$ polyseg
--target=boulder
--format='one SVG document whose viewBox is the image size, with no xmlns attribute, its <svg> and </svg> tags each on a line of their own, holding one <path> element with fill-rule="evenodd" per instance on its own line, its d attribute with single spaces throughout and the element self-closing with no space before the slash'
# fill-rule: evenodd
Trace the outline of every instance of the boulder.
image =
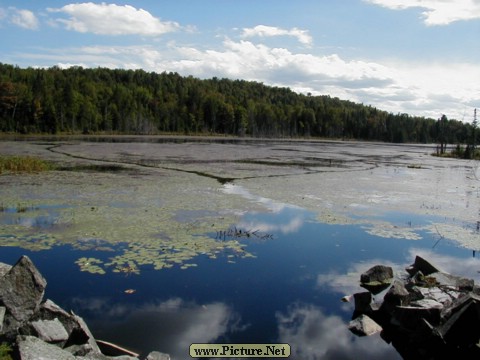
<svg viewBox="0 0 480 360">
<path fill-rule="evenodd" d="M 353 295 L 355 306 L 355 311 L 362 313 L 367 313 L 373 311 L 372 306 L 372 294 L 369 292 L 360 292 L 362 293 L 357 293 Z"/>
<path fill-rule="evenodd" d="M 12 267 L 13 266 L 3 263 L 0 262 L 0 278 L 4 276 Z"/>
<path fill-rule="evenodd" d="M 3 331 L 3 326 L 4 318 L 6 310 L 7 309 L 3 306 L 0 306 L 0 335 Z"/>
<path fill-rule="evenodd" d="M 69 335 L 60 321 L 57 318 L 53 320 L 44 320 L 32 321 L 31 325 L 34 330 L 36 336 L 45 342 L 54 343 L 62 342 L 66 341 L 69 337 Z"/>
<path fill-rule="evenodd" d="M 382 327 L 379 325 L 372 319 L 367 315 L 363 314 L 356 318 L 351 321 L 350 322 L 348 327 L 351 332 L 357 335 L 362 336 L 369 336 L 381 331 L 382 331 Z"/>
<path fill-rule="evenodd" d="M 168 354 L 160 353 L 162 352 L 152 351 L 154 352 L 150 352 L 145 359 L 146 360 L 170 360 L 170 356 Z"/>
<path fill-rule="evenodd" d="M 419 256 L 416 256 L 413 264 L 409 266 L 406 270 L 410 275 L 414 275 L 416 273 L 420 271 L 421 272 L 426 276 L 439 271 L 438 269 L 426 260 Z"/>
<path fill-rule="evenodd" d="M 0 288 L 0 302 L 6 307 L 7 311 L 16 321 L 21 322 L 29 319 L 38 308 L 43 298 L 46 285 L 46 281 L 32 262 L 27 256 L 22 256 L 16 264 L 3 276 Z"/>
<path fill-rule="evenodd" d="M 425 319 L 429 324 L 431 324 L 435 326 L 440 324 L 441 315 L 440 317 L 441 308 L 436 307 L 428 307 L 406 306 L 397 306 L 393 312 L 391 322 L 396 325 L 402 327 L 403 329 L 414 330 L 418 328 Z"/>
<path fill-rule="evenodd" d="M 92 348 L 93 352 L 97 353 L 101 353 L 101 351 L 97 344 L 95 339 L 93 336 L 84 320 L 80 317 L 76 315 L 73 315 L 77 325 L 71 332 L 66 345 L 67 346 L 84 344 L 86 343 Z"/>
<path fill-rule="evenodd" d="M 391 284 L 393 277 L 393 270 L 391 267 L 382 265 L 376 265 L 365 272 L 361 276 L 360 280 L 362 284 L 374 286 L 372 285 L 378 285 Z"/>
<path fill-rule="evenodd" d="M 399 280 L 395 280 L 390 288 L 384 297 L 384 300 L 382 305 L 382 309 L 389 314 L 392 314 L 395 310 L 397 306 L 404 306 L 409 304 L 410 295 L 406 288 L 404 283 Z"/>
<path fill-rule="evenodd" d="M 356 307 L 353 314 L 356 318 L 349 323 L 349 329 L 354 333 L 360 335 L 367 335 L 371 331 L 367 329 L 372 318 L 381 329 L 381 337 L 386 341 L 394 346 L 404 358 L 429 358 L 433 359 L 444 358 L 480 358 L 480 288 L 472 280 L 442 272 L 423 258 L 417 256 L 413 265 L 406 269 L 410 276 L 399 275 L 392 283 L 389 289 L 384 296 L 380 308 L 372 307 L 369 295 L 362 292 L 353 295 Z M 379 266 L 375 266 L 361 276 L 362 287 L 364 282 L 382 282 L 389 281 L 389 271 Z"/>
<path fill-rule="evenodd" d="M 462 291 L 472 291 L 474 286 L 474 282 L 472 279 L 468 279 L 438 271 L 429 275 L 430 277 L 435 279 L 438 285 L 444 287 L 448 287 Z"/>
<path fill-rule="evenodd" d="M 27 336 L 19 335 L 16 341 L 18 348 L 19 355 L 20 359 L 25 360 L 53 359 L 58 360 L 76 360 L 76 357 L 70 353 L 54 345 L 47 343 L 36 337 L 32 336 Z"/>
<path fill-rule="evenodd" d="M 56 304 L 48 299 L 41 304 L 38 311 L 32 319 L 38 319 L 51 320 L 58 319 L 63 325 L 69 334 L 71 333 L 74 328 L 78 327 L 78 324 L 73 314 L 69 313 Z"/>
</svg>

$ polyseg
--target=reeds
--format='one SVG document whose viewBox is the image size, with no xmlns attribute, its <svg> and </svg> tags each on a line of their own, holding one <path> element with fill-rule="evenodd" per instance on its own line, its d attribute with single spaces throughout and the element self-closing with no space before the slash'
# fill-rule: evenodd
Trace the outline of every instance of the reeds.
<svg viewBox="0 0 480 360">
<path fill-rule="evenodd" d="M 0 155 L 0 174 L 7 173 L 35 173 L 50 170 L 53 168 L 52 164 L 47 161 L 35 157 L 27 156 L 8 156 Z"/>
</svg>

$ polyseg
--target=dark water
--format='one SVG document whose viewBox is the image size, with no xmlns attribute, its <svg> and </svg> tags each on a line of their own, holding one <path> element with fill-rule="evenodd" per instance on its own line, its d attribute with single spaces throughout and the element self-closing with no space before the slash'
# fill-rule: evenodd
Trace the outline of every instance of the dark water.
<svg viewBox="0 0 480 360">
<path fill-rule="evenodd" d="M 81 256 L 91 256 L 105 260 L 116 254 L 74 250 L 66 246 L 59 246 L 47 251 L 30 252 L 23 249 L 4 247 L 0 248 L 0 262 L 13 263 L 23 254 L 29 255 L 48 281 L 46 297 L 68 310 L 72 309 L 84 318 L 97 338 L 112 341 L 144 354 L 152 350 L 157 350 L 171 354 L 173 359 L 189 359 L 188 351 L 190 343 L 290 343 L 294 359 L 400 359 L 395 349 L 378 337 L 357 338 L 348 331 L 346 326 L 352 315 L 353 305 L 339 301 L 342 296 L 362 290 L 358 285 L 360 272 L 376 264 L 391 264 L 400 269 L 413 262 L 415 254 L 426 254 L 447 268 L 474 274 L 480 269 L 471 251 L 456 246 L 445 239 L 439 242 L 435 235 L 419 232 L 423 240 L 389 239 L 370 235 L 359 225 L 328 225 L 317 222 L 312 213 L 296 207 L 285 207 L 275 212 L 246 214 L 240 222 L 263 229 L 274 237 L 264 239 L 255 237 L 240 239 L 257 258 L 234 259 L 220 256 L 215 260 L 200 255 L 195 261 L 199 266 L 183 270 L 178 267 L 156 271 L 148 267 L 142 268 L 141 275 L 114 274 L 96 275 L 80 272 L 74 261 Z M 428 222 L 429 218 L 413 218 L 407 214 L 385 214 L 385 219 L 404 225 L 413 226 Z M 134 294 L 125 294 L 126 289 L 135 289 Z"/>
</svg>

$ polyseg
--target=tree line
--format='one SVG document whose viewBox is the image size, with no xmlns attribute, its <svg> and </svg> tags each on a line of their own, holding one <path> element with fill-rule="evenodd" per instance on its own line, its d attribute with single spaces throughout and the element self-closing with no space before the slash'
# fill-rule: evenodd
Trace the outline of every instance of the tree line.
<svg viewBox="0 0 480 360">
<path fill-rule="evenodd" d="M 369 106 L 328 96 L 315 96 L 299 94 L 287 88 L 267 86 L 258 82 L 214 78 L 203 80 L 191 76 L 185 77 L 173 72 L 158 73 L 135 70 L 71 67 L 67 69 L 56 67 L 46 68 L 26 68 L 0 63 L 0 131 L 14 133 L 80 133 L 149 134 L 175 133 L 180 134 L 223 134 L 239 136 L 268 137 L 314 137 L 371 140 L 402 143 L 407 142 L 427 143 L 436 142 L 455 144 L 468 142 L 472 130 L 470 125 L 443 116 L 438 120 L 400 113 L 394 114 Z"/>
</svg>

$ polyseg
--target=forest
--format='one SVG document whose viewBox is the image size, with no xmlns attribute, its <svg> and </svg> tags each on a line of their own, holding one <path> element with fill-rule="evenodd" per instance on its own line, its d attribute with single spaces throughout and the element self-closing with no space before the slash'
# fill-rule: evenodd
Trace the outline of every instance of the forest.
<svg viewBox="0 0 480 360">
<path fill-rule="evenodd" d="M 272 87 L 257 82 L 214 78 L 204 80 L 171 72 L 156 73 L 137 70 L 71 67 L 65 70 L 58 67 L 44 68 L 26 68 L 0 63 L 0 132 L 7 133 L 32 134 L 38 133 L 49 134 L 153 134 L 222 135 L 284 138 L 309 137 L 368 140 L 400 143 L 407 142 L 419 143 L 468 144 L 472 133 L 472 125 L 443 117 L 436 119 L 412 116 L 402 113 L 393 114 L 370 106 L 340 99 L 326 95 L 318 96 L 298 94 L 288 88 Z"/>
</svg>

